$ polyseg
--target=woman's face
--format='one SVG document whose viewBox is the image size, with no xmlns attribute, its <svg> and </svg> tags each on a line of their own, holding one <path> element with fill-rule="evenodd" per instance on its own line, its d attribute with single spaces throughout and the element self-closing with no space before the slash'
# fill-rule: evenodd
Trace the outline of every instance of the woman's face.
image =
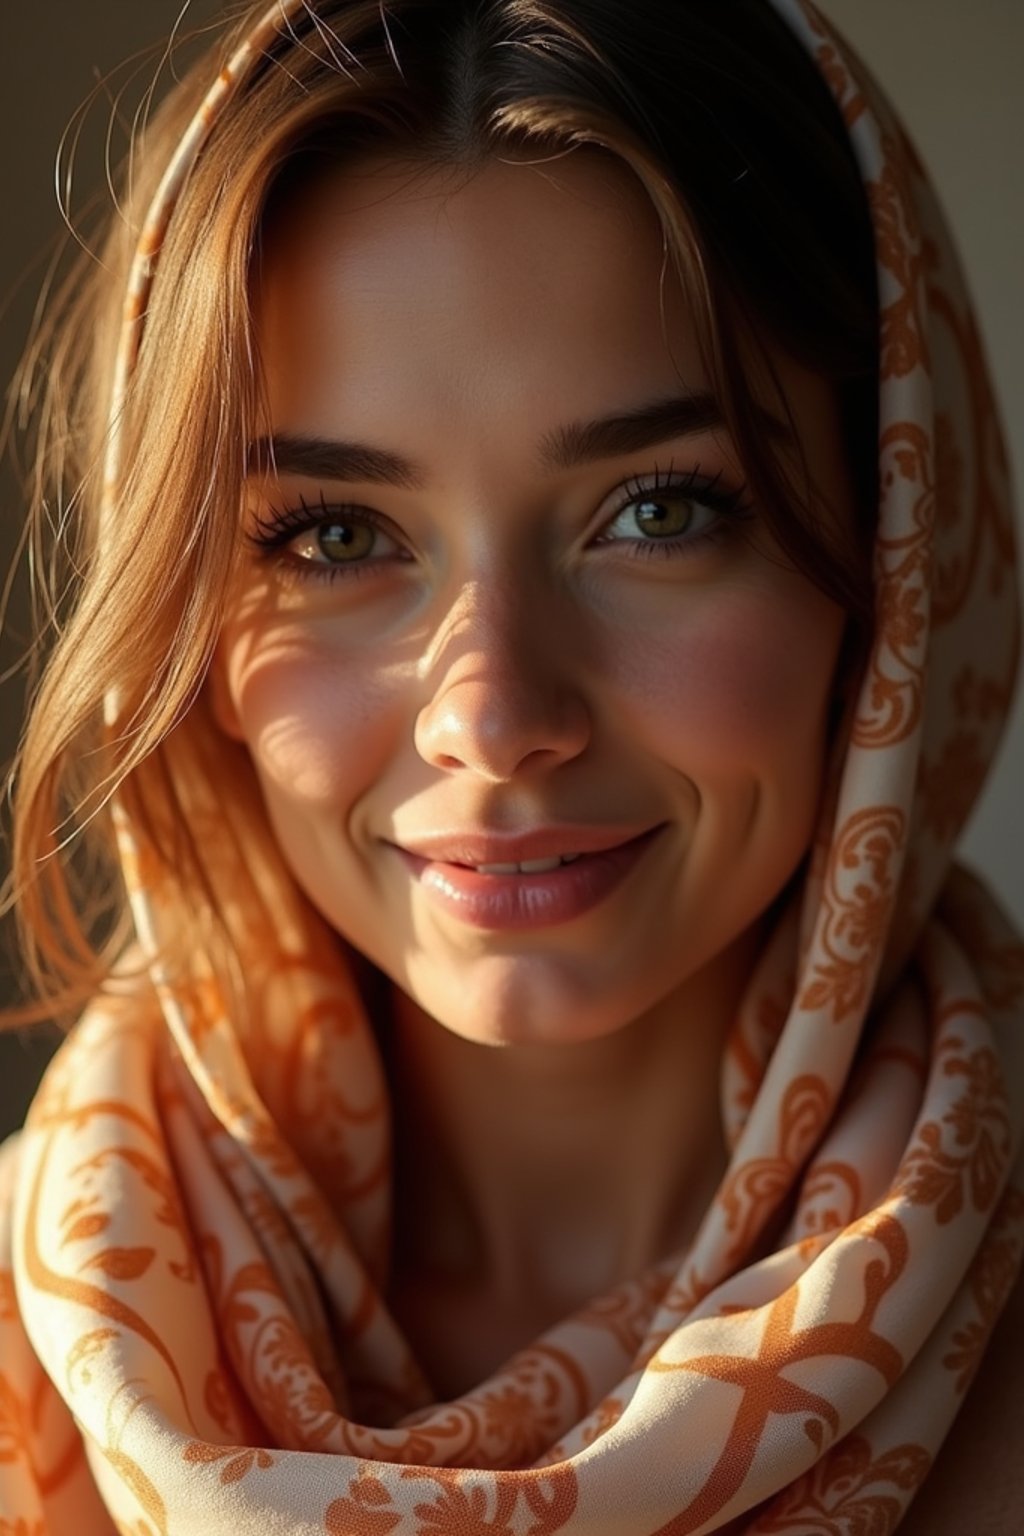
<svg viewBox="0 0 1024 1536">
<path fill-rule="evenodd" d="M 247 552 L 211 676 L 216 719 L 250 751 L 276 837 L 297 881 L 332 925 L 443 1025 L 470 1039 L 493 1042 L 576 1041 L 606 1035 L 683 991 L 743 938 L 790 877 L 807 848 L 819 795 L 827 704 L 844 621 L 840 609 L 790 566 L 763 526 L 712 400 L 681 291 L 666 268 L 658 218 L 630 172 L 596 151 L 538 164 L 494 162 L 470 179 L 374 162 L 321 181 L 281 208 L 267 232 L 256 287 L 257 335 L 269 387 L 277 472 L 249 480 L 243 517 Z M 828 387 L 776 356 L 817 490 L 835 518 L 853 517 L 836 408 Z M 479 872 L 467 867 L 548 859 L 580 854 L 551 872 Z"/>
</svg>

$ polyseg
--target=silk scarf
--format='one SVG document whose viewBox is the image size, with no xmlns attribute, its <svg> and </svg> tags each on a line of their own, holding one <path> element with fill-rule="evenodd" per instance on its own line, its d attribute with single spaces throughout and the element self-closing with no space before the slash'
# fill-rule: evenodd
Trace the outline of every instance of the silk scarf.
<svg viewBox="0 0 1024 1536">
<path fill-rule="evenodd" d="M 384 1303 L 390 1223 L 388 1090 L 369 1019 L 336 944 L 294 891 L 251 786 L 233 781 L 192 807 L 240 953 L 252 1022 L 244 1040 L 201 953 L 188 975 L 165 969 L 159 937 L 174 927 L 175 897 L 122 805 L 119 842 L 139 940 L 150 966 L 152 1003 L 104 995 L 82 1017 L 49 1067 L 23 1129 L 0 1150 L 0 1533 L 4 1536 L 237 1536 L 248 1531 L 310 1536 L 680 1536 L 693 1532 L 881 1534 L 895 1529 L 952 1423 L 1021 1263 L 1024 1217 L 1018 1162 L 1024 1106 L 1024 948 L 983 884 L 950 856 L 997 745 L 1015 682 L 1019 633 L 1007 467 L 977 331 L 948 236 L 921 166 L 879 89 L 817 13 L 799 0 L 771 0 L 820 68 L 840 107 L 866 186 L 876 237 L 881 308 L 880 503 L 874 554 L 877 622 L 862 684 L 833 750 L 806 870 L 754 966 L 722 1064 L 721 1101 L 732 1161 L 691 1245 L 566 1318 L 459 1399 L 439 1403 Z M 112 409 L 111 486 L 119 475 L 117 424 L 159 249 L 181 185 L 220 111 L 282 29 L 310 24 L 311 6 L 279 0 L 223 70 L 163 179 L 133 272 Z"/>
</svg>

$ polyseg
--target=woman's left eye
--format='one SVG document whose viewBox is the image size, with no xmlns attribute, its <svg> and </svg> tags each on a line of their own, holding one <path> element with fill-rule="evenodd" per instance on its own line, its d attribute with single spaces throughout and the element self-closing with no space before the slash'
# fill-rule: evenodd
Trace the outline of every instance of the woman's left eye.
<svg viewBox="0 0 1024 1536">
<path fill-rule="evenodd" d="M 721 473 L 711 478 L 701 477 L 698 470 L 676 479 L 656 476 L 653 483 L 630 482 L 623 489 L 629 495 L 595 541 L 597 547 L 620 544 L 630 544 L 629 555 L 638 557 L 659 556 L 665 558 L 689 552 L 712 541 L 719 541 L 733 533 L 752 513 L 745 487 L 730 489 L 723 487 Z"/>
</svg>

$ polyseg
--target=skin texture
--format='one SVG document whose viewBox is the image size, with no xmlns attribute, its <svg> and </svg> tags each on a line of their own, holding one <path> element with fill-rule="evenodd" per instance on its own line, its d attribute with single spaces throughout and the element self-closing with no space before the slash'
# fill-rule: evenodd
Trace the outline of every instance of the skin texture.
<svg viewBox="0 0 1024 1536">
<path fill-rule="evenodd" d="M 248 537 L 300 504 L 372 508 L 385 522 L 358 577 L 318 580 L 326 559 L 314 528 L 271 551 L 246 553 L 210 680 L 216 720 L 250 751 L 281 848 L 299 884 L 338 932 L 397 987 L 386 1052 L 396 1103 L 400 1251 L 393 1300 L 441 1385 L 455 1391 L 559 1316 L 687 1239 L 725 1164 L 716 1090 L 721 1046 L 773 902 L 803 859 L 820 791 L 827 707 L 843 629 L 842 611 L 789 565 L 752 508 L 742 517 L 655 492 L 686 535 L 733 517 L 734 533 L 668 558 L 637 558 L 636 482 L 695 472 L 739 492 L 744 476 L 724 429 L 706 430 L 564 470 L 543 467 L 538 448 L 552 430 L 709 385 L 654 212 L 628 170 L 593 150 L 538 164 L 494 162 L 470 176 L 375 161 L 317 181 L 282 206 L 266 234 L 254 295 L 274 431 L 373 444 L 416 461 L 421 483 L 404 487 L 285 474 L 250 481 L 242 523 Z M 527 830 L 553 823 L 664 829 L 622 886 L 582 918 L 523 933 L 482 931 L 436 909 L 389 844 L 434 830 Z M 828 386 L 775 355 L 817 491 L 830 516 L 853 517 L 835 404 Z M 460 1356 L 429 1359 L 446 1307 L 459 1316 Z"/>
</svg>

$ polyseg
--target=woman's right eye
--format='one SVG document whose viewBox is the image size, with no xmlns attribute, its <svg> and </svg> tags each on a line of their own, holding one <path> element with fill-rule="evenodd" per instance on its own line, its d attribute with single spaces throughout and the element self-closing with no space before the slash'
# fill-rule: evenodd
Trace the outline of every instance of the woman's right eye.
<svg viewBox="0 0 1024 1536">
<path fill-rule="evenodd" d="M 301 497 L 299 506 L 279 510 L 272 509 L 254 518 L 254 530 L 246 536 L 261 556 L 288 563 L 294 575 L 314 577 L 364 574 L 378 565 L 409 557 L 372 509 L 340 505 L 332 507 L 322 498 L 312 506 Z"/>
<path fill-rule="evenodd" d="M 323 559 L 333 564 L 354 564 L 371 556 L 389 552 L 378 547 L 388 539 L 379 528 L 360 520 L 339 517 L 335 520 L 321 522 L 290 540 L 286 547 L 299 558 L 312 561 Z"/>
</svg>

